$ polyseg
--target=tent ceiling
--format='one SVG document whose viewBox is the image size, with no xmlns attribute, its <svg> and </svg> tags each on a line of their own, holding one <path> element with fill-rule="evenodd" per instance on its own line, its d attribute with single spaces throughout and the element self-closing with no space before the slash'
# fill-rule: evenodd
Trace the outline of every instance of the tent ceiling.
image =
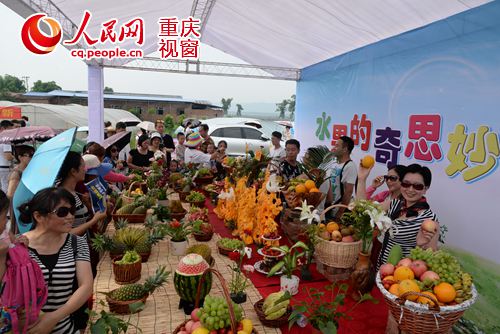
<svg viewBox="0 0 500 334">
<path fill-rule="evenodd" d="M 296 68 L 300 69 L 407 31 L 418 28 L 488 2 L 489 0 L 357 0 L 216 0 L 206 24 L 202 38 L 202 42 L 254 65 Z M 125 1 L 121 0 L 51 0 L 74 23 L 79 24 L 84 10 L 88 10 L 93 14 L 88 31 L 94 37 L 99 36 L 100 24 L 112 18 L 117 18 L 120 24 L 139 15 L 145 20 L 146 32 L 144 50 L 146 55 L 157 50 L 158 17 L 175 16 L 182 18 L 189 16 L 193 5 L 192 1 L 164 0 L 160 1 L 148 0 Z M 14 0 L 0 0 L 14 10 L 23 15 L 13 4 Z M 134 46 L 132 41 L 121 46 L 127 48 Z M 20 2 L 31 3 L 26 0 L 16 0 Z"/>
</svg>

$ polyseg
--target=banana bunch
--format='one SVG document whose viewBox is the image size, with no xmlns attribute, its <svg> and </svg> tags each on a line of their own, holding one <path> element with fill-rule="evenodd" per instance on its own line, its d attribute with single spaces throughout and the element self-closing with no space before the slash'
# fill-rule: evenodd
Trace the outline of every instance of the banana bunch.
<svg viewBox="0 0 500 334">
<path fill-rule="evenodd" d="M 470 274 L 466 273 L 462 273 L 460 281 L 458 282 L 453 285 L 456 291 L 456 295 L 455 302 L 457 303 L 461 303 L 468 299 L 472 298 L 472 290 L 471 292 L 472 284 L 472 278 Z"/>
<path fill-rule="evenodd" d="M 141 258 L 139 254 L 134 250 L 130 251 L 126 251 L 124 255 L 121 260 L 114 262 L 117 264 L 130 264 L 135 263 L 141 260 Z"/>
<path fill-rule="evenodd" d="M 271 293 L 265 300 L 263 306 L 263 310 L 267 320 L 274 320 L 279 318 L 283 316 L 287 311 L 290 301 L 291 295 L 287 292 L 281 291 L 279 292 Z"/>
</svg>

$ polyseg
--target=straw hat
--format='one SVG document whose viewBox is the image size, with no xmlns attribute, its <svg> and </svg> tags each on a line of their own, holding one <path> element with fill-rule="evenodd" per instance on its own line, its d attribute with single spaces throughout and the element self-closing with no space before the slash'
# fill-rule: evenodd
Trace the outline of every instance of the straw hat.
<svg viewBox="0 0 500 334">
<path fill-rule="evenodd" d="M 199 133 L 198 132 L 194 132 L 190 134 L 189 134 L 186 141 L 185 146 L 192 148 L 194 148 L 201 144 L 203 140 Z"/>
<path fill-rule="evenodd" d="M 108 163 L 101 163 L 98 158 L 98 157 L 92 154 L 86 154 L 82 156 L 82 157 L 85 163 L 86 173 L 86 174 L 93 175 L 98 175 L 103 177 L 111 171 L 112 167 L 112 165 Z"/>
</svg>

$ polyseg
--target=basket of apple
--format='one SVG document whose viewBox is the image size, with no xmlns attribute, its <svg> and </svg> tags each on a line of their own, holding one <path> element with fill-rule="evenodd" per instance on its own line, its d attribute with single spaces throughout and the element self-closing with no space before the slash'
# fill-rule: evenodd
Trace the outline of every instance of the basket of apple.
<svg viewBox="0 0 500 334">
<path fill-rule="evenodd" d="M 400 245 L 395 245 L 391 250 L 387 262 L 381 266 L 376 278 L 377 285 L 382 293 L 392 315 L 395 319 L 399 319 L 399 329 L 406 332 L 415 334 L 426 333 L 448 333 L 455 322 L 459 320 L 465 311 L 473 305 L 477 297 L 477 293 L 470 274 L 465 272 L 456 258 L 447 251 L 417 248 L 411 250 L 409 257 L 401 259 L 402 251 Z"/>
</svg>

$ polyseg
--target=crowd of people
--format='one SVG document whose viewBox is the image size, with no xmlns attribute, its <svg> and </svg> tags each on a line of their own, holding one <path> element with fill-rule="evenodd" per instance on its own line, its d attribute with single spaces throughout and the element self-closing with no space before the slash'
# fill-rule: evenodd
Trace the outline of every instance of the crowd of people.
<svg viewBox="0 0 500 334">
<path fill-rule="evenodd" d="M 223 176 L 224 170 L 222 166 L 228 145 L 223 139 L 216 144 L 208 134 L 209 129 L 206 124 L 200 124 L 198 131 L 180 132 L 176 134 L 177 144 L 164 130 L 163 122 L 159 121 L 152 132 L 141 131 L 136 138 L 136 148 L 130 149 L 129 143 L 120 149 L 115 145 L 106 148 L 95 142 L 88 143 L 82 153 L 69 151 L 63 162 L 53 187 L 41 190 L 29 201 L 19 206 L 19 221 L 8 226 L 9 215 L 13 220 L 11 200 L 24 171 L 35 151 L 30 145 L 20 145 L 13 150 L 6 144 L 0 144 L 0 172 L 2 187 L 0 194 L 0 277 L 2 281 L 0 292 L 0 334 L 11 330 L 13 315 L 26 310 L 30 305 L 16 305 L 14 309 L 4 301 L 4 291 L 14 288 L 15 282 L 8 267 L 14 265 L 8 261 L 11 252 L 27 247 L 26 251 L 47 287 L 47 296 L 40 317 L 30 323 L 28 333 L 76 333 L 85 329 L 88 320 L 84 310 L 92 293 L 93 279 L 96 275 L 99 256 L 89 246 L 89 241 L 99 224 L 107 219 L 107 212 L 94 209 L 85 184 L 97 179 L 107 188 L 118 186 L 132 179 L 127 170 L 149 171 L 153 161 L 163 160 L 167 168 L 172 172 L 180 171 L 186 164 L 199 164 L 211 169 L 217 175 Z M 326 171 L 329 177 L 319 189 L 326 194 L 320 210 L 334 204 L 348 204 L 354 198 L 374 200 L 381 203 L 393 221 L 394 234 L 387 233 L 376 238 L 372 252 L 374 264 L 379 265 L 385 262 L 392 246 L 396 244 L 401 245 L 404 253 L 417 246 L 436 248 L 439 232 L 425 232 L 421 227 L 426 218 L 436 220 L 436 216 L 430 208 L 425 196 L 431 184 L 432 175 L 429 169 L 418 164 L 390 166 L 386 174 L 374 177 L 370 186 L 366 184 L 372 168 L 365 168 L 350 159 L 355 144 L 351 138 L 345 136 L 338 139 L 332 150 L 336 160 Z M 301 148 L 300 141 L 289 138 L 282 147 L 282 133 L 273 132 L 269 152 L 271 160 L 269 167 L 271 172 L 280 174 L 285 181 L 302 176 L 304 172 L 298 160 Z M 332 212 L 330 218 L 338 222 L 344 211 L 344 207 Z M 17 225 L 29 226 L 28 232 L 18 236 Z M 116 132 L 126 131 L 125 123 L 116 123 Z M 4 130 L 12 124 L 2 121 L 0 125 Z M 10 161 L 14 160 L 18 163 L 12 170 Z M 376 192 L 385 183 L 387 190 Z"/>
</svg>

